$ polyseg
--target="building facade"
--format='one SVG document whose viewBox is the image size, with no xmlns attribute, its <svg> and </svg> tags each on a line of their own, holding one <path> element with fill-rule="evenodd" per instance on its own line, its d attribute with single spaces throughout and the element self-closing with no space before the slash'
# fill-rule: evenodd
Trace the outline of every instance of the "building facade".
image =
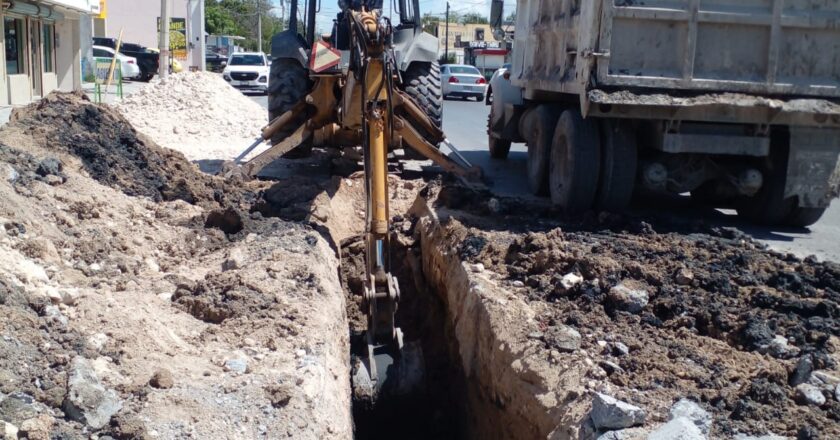
<svg viewBox="0 0 840 440">
<path fill-rule="evenodd" d="M 100 17 L 94 19 L 93 26 L 94 36 L 117 38 L 122 30 L 124 42 L 137 44 L 151 48 L 159 48 L 159 23 L 161 8 L 159 1 L 140 0 L 105 0 L 103 4 L 105 11 Z M 170 31 L 170 44 L 172 56 L 185 64 L 185 68 L 203 69 L 205 57 L 204 52 L 205 39 L 204 0 L 169 0 Z"/>
<path fill-rule="evenodd" d="M 0 24 L 3 48 L 0 54 L 0 105 L 22 105 L 44 96 L 55 90 L 71 91 L 81 88 L 82 77 L 81 68 L 81 22 L 89 19 L 90 14 L 99 12 L 99 0 L 60 0 L 28 1 L 12 0 L 0 2 Z"/>
<path fill-rule="evenodd" d="M 442 59 L 448 58 L 458 64 L 468 64 L 476 66 L 486 74 L 492 75 L 492 73 L 506 62 L 510 52 L 505 42 L 500 42 L 495 39 L 491 25 L 487 24 L 465 24 L 449 22 L 447 42 L 447 27 L 446 22 L 438 23 L 433 30 L 439 41 L 439 54 Z M 505 31 L 512 35 L 513 27 Z"/>
</svg>

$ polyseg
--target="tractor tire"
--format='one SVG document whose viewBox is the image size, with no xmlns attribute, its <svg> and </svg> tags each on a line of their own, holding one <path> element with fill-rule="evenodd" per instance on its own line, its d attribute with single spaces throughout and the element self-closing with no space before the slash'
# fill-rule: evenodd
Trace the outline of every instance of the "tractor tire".
<svg viewBox="0 0 840 440">
<path fill-rule="evenodd" d="M 604 120 L 601 125 L 601 164 L 599 188 L 595 198 L 595 208 L 603 211 L 618 212 L 626 208 L 631 202 L 635 185 L 638 157 L 635 133 L 632 126 L 624 121 Z"/>
<path fill-rule="evenodd" d="M 312 87 L 308 72 L 296 59 L 278 58 L 271 64 L 268 92 L 269 121 L 285 113 L 306 97 Z M 272 145 L 278 144 L 294 133 L 307 119 L 307 114 L 302 114 L 284 129 L 277 132 L 271 139 Z M 310 139 L 282 157 L 290 159 L 308 157 L 312 150 L 312 143 Z"/>
<path fill-rule="evenodd" d="M 403 74 L 403 89 L 430 119 L 435 127 L 442 130 L 443 112 L 443 101 L 440 70 L 438 62 L 427 63 L 421 62 L 413 62 Z M 427 159 L 406 145 L 404 149 L 406 156 L 410 159 Z M 428 139 L 428 134 L 421 130 L 419 134 Z M 438 149 L 440 144 L 432 144 Z"/>
<path fill-rule="evenodd" d="M 551 158 L 549 167 L 549 188 L 552 202 L 562 208 L 566 213 L 573 214 L 584 212 L 592 208 L 598 189 L 601 160 L 600 136 L 597 121 L 591 118 L 584 120 L 579 110 L 569 109 L 563 112 L 556 126 L 551 149 Z"/>
<path fill-rule="evenodd" d="M 545 105 L 541 105 L 534 110 L 531 129 L 529 140 L 527 147 L 528 152 L 527 159 L 527 175 L 529 188 L 533 194 L 540 196 L 549 194 L 549 164 L 551 157 L 551 146 L 553 141 L 555 129 L 562 109 Z"/>
</svg>

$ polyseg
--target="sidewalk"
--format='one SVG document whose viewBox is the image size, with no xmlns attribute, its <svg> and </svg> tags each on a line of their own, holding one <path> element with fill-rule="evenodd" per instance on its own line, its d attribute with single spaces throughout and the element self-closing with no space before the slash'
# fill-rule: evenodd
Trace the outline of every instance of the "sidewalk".
<svg viewBox="0 0 840 440">
<path fill-rule="evenodd" d="M 112 104 L 119 101 L 120 97 L 117 94 L 117 89 L 116 85 L 112 84 L 106 94 L 104 84 L 102 87 L 102 102 L 108 104 Z M 123 98 L 147 86 L 149 83 L 139 82 L 123 82 Z M 95 83 L 83 83 L 83 90 L 92 101 L 95 99 Z"/>
<path fill-rule="evenodd" d="M 137 82 L 125 82 L 123 85 L 123 97 L 127 96 L 147 86 L 149 83 Z M 117 95 L 116 85 L 112 85 L 106 95 L 103 88 L 103 103 L 112 104 L 116 102 L 120 99 Z M 4 126 L 9 120 L 12 110 L 16 107 L 12 106 L 0 106 L 0 127 Z M 94 94 L 95 87 L 94 83 L 83 83 L 82 89 L 85 93 L 92 101 L 95 99 Z"/>
</svg>

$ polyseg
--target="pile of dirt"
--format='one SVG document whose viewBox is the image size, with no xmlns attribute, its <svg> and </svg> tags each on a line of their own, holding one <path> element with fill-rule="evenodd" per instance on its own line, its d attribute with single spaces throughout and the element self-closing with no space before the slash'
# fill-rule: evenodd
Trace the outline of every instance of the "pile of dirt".
<svg viewBox="0 0 840 440">
<path fill-rule="evenodd" d="M 120 439 L 185 438 L 351 438 L 347 325 L 335 253 L 317 231 L 305 224 L 247 214 L 251 195 L 261 188 L 260 183 L 244 184 L 245 190 L 202 174 L 179 154 L 159 147 L 139 134 L 111 108 L 91 104 L 79 95 L 58 94 L 15 112 L 12 122 L 0 130 L 0 302 L 0 433 L 5 438 Z M 236 223 L 239 230 L 226 234 L 215 228 L 204 228 L 205 221 L 212 226 Z"/>
<path fill-rule="evenodd" d="M 14 111 L 5 130 L 9 132 L 15 132 L 24 137 L 34 137 L 49 147 L 72 154 L 80 159 L 89 175 L 103 184 L 119 189 L 128 195 L 148 197 L 155 201 L 179 200 L 208 207 L 215 207 L 246 202 L 251 196 L 242 187 L 202 173 L 181 154 L 172 150 L 159 147 L 134 129 L 130 123 L 110 107 L 92 104 L 82 93 L 53 93 L 42 100 Z"/>
<path fill-rule="evenodd" d="M 595 366 L 587 372 L 588 390 L 608 390 L 653 413 L 652 421 L 667 421 L 669 407 L 681 397 L 700 402 L 714 416 L 713 438 L 730 438 L 738 434 L 773 434 L 806 438 L 838 438 L 840 428 L 840 265 L 771 252 L 732 229 L 679 230 L 679 226 L 649 220 L 606 215 L 568 223 L 549 216 L 521 215 L 543 211 L 538 207 L 527 208 L 518 201 L 491 200 L 456 187 L 445 187 L 437 199 L 438 215 L 447 219 L 445 242 L 477 271 L 489 270 L 534 312 L 538 328 L 529 337 L 539 342 L 547 360 Z M 570 334 L 581 336 L 579 347 L 570 347 Z M 488 205 L 496 212 L 488 217 Z"/>
<path fill-rule="evenodd" d="M 130 95 L 114 106 L 117 111 L 127 118 L 138 130 L 148 136 L 161 146 L 181 152 L 191 161 L 208 160 L 231 160 L 235 157 L 256 139 L 267 122 L 267 110 L 232 87 L 217 74 L 202 72 L 186 72 L 169 76 L 165 81 L 155 80 L 146 87 Z"/>
</svg>

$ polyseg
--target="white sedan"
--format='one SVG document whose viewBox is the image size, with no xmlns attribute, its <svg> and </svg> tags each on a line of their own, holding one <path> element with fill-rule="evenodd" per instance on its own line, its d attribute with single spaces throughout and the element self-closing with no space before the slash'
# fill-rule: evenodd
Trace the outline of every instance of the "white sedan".
<svg viewBox="0 0 840 440">
<path fill-rule="evenodd" d="M 476 67 L 468 65 L 458 65 L 450 64 L 441 67 L 441 79 L 444 98 L 453 97 L 458 97 L 467 98 L 472 97 L 479 101 L 484 100 L 487 84 L 486 79 Z"/>
<path fill-rule="evenodd" d="M 121 74 L 123 79 L 134 79 L 140 77 L 141 71 L 139 66 L 135 57 L 130 57 L 118 52 L 117 57 L 121 67 Z M 93 52 L 93 56 L 97 58 L 114 59 L 114 50 L 108 47 L 94 45 L 92 46 Z"/>
</svg>

